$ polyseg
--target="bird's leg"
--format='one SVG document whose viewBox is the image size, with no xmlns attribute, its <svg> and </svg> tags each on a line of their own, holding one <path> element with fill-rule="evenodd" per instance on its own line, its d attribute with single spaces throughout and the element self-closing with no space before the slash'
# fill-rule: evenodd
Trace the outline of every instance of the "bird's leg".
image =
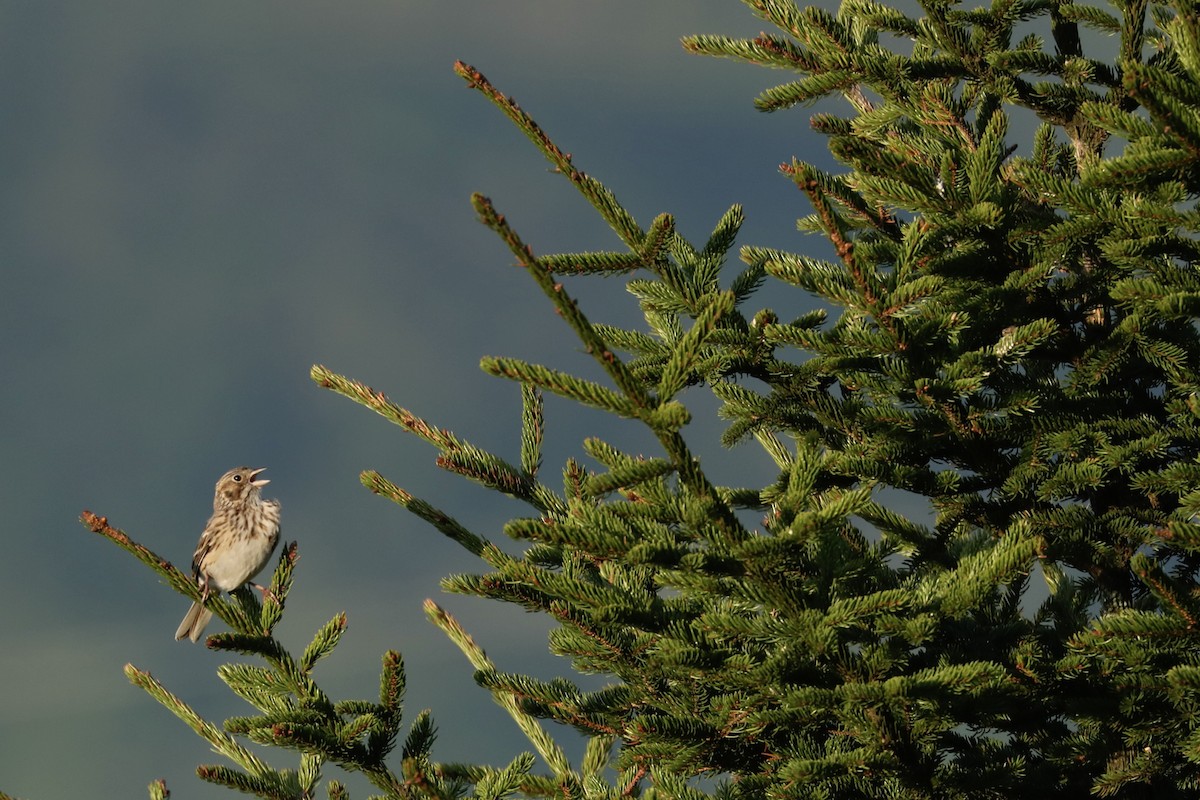
<svg viewBox="0 0 1200 800">
<path fill-rule="evenodd" d="M 265 602 L 268 595 L 276 605 L 282 605 L 282 603 L 278 597 L 267 587 L 258 584 L 253 582 L 248 582 L 248 585 L 260 591 L 263 597 L 263 601 Z"/>
</svg>

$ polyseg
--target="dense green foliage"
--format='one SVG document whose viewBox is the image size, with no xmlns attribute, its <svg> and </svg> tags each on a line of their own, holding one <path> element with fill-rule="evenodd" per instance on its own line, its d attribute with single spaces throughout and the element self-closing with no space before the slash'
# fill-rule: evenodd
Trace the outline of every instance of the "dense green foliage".
<svg viewBox="0 0 1200 800">
<path fill-rule="evenodd" d="M 998 0 L 977 8 L 925 1 L 918 17 L 868 0 L 845 0 L 836 14 L 777 0 L 745 0 L 775 31 L 747 41 L 697 35 L 684 41 L 689 51 L 744 59 L 800 74 L 757 99 L 765 111 L 842 96 L 850 115 L 819 114 L 811 120 L 845 170 L 831 175 L 798 160 L 783 168 L 815 208 L 800 225 L 832 242 L 836 261 L 743 246 L 737 275 L 725 275 L 742 216 L 735 206 L 700 247 L 684 241 L 665 214 L 643 229 L 599 182 L 582 172 L 518 106 L 465 64 L 458 72 L 507 114 L 610 223 L 625 251 L 538 256 L 483 196 L 473 202 L 610 379 L 605 385 L 512 358 L 485 358 L 483 369 L 522 385 L 522 450 L 516 463 L 478 449 L 358 383 L 316 366 L 313 379 L 364 404 L 440 449 L 439 465 L 526 502 L 533 510 L 504 529 L 529 547 L 517 558 L 371 471 L 363 483 L 422 517 L 486 562 L 487 573 L 446 578 L 444 587 L 550 614 L 558 623 L 549 645 L 582 672 L 613 677 L 600 692 L 498 672 L 453 621 L 432 605 L 428 611 L 473 660 L 477 677 L 513 714 L 550 771 L 539 774 L 525 756 L 504 769 L 432 763 L 428 719 L 418 718 L 393 772 L 383 763 L 400 729 L 399 655 L 386 657 L 381 701 L 333 703 L 308 682 L 308 669 L 337 642 L 337 620 L 296 660 L 272 640 L 249 595 L 234 629 L 209 643 L 266 657 L 270 669 L 227 668 L 223 676 L 264 714 L 231 722 L 230 731 L 305 753 L 299 774 L 222 772 L 212 779 L 269 797 L 312 791 L 323 759 L 365 772 L 388 796 L 459 795 L 750 797 L 1186 797 L 1200 791 L 1200 595 L 1195 584 L 1200 563 L 1200 243 L 1200 4 L 1116 2 L 1111 10 L 1056 0 Z M 561 490 L 542 481 L 543 391 L 647 425 L 662 452 L 636 457 L 593 438 L 563 470 Z M 714 487 L 687 446 L 682 390 L 703 384 L 722 400 L 729 446 L 753 438 L 780 468 L 769 487 Z M 563 283 L 584 274 L 628 273 L 648 329 L 624 330 L 590 323 Z M 830 308 L 786 322 L 756 303 L 797 286 Z M 537 720 L 564 722 L 592 738 L 583 764 L 572 768 Z M 887 506 L 889 488 L 927 501 L 932 521 L 905 518 Z M 1111 60 L 1086 55 L 1091 46 L 1113 49 Z M 1033 115 L 1037 131 L 1015 133 Z"/>
</svg>

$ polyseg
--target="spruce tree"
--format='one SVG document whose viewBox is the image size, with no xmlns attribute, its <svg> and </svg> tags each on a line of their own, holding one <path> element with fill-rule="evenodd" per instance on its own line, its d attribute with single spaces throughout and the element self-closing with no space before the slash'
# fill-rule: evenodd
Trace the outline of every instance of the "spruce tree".
<svg viewBox="0 0 1200 800">
<path fill-rule="evenodd" d="M 203 778 L 264 797 L 312 797 L 325 762 L 363 772 L 385 796 L 933 798 L 970 797 L 1193 797 L 1200 791 L 1200 590 L 1200 239 L 1200 3 L 1117 0 L 1109 8 L 1060 0 L 997 0 L 977 7 L 927 0 L 910 14 L 869 0 L 844 0 L 836 13 L 779 0 L 744 0 L 774 30 L 748 40 L 693 35 L 686 49 L 786 69 L 799 77 L 763 92 L 756 103 L 768 112 L 840 97 L 847 112 L 810 118 L 841 166 L 835 174 L 794 159 L 781 169 L 813 205 L 799 226 L 833 244 L 832 260 L 752 246 L 733 251 L 743 214 L 733 206 L 703 243 L 686 242 L 665 213 L 642 227 L 605 186 L 581 170 L 517 104 L 464 63 L 456 71 L 507 115 L 610 225 L 622 244 L 616 251 L 539 255 L 483 195 L 473 207 L 544 294 L 607 377 L 601 383 L 510 357 L 485 357 L 483 370 L 516 383 L 523 400 L 520 453 L 510 458 L 484 451 L 358 382 L 315 366 L 313 380 L 370 408 L 436 447 L 439 466 L 524 502 L 531 511 L 502 530 L 526 547 L 516 556 L 371 470 L 361 479 L 482 559 L 484 573 L 446 577 L 444 589 L 512 603 L 555 619 L 549 646 L 582 673 L 610 676 L 600 691 L 500 671 L 457 623 L 431 601 L 426 609 L 476 667 L 476 679 L 511 713 L 535 749 L 502 768 L 433 761 L 431 719 L 417 715 L 399 752 L 404 674 L 399 653 L 385 653 L 379 700 L 331 701 L 312 680 L 312 666 L 335 647 L 345 620 L 337 615 L 297 658 L 270 634 L 289 591 L 294 548 L 284 551 L 265 605 L 246 590 L 210 604 L 234 630 L 208 637 L 209 646 L 254 655 L 265 665 L 228 664 L 220 676 L 262 713 L 213 726 L 140 670 L 128 674 L 237 765 L 200 768 Z M 542 469 L 544 392 L 644 424 L 659 451 L 634 455 L 592 438 L 552 481 Z M 689 447 L 683 391 L 705 386 L 722 401 L 726 445 L 758 446 L 779 470 L 770 486 L 714 486 Z M 643 331 L 592 323 L 570 292 L 583 276 L 625 274 L 647 322 Z M 92 514 L 87 524 L 134 553 L 185 595 L 198 596 L 186 576 Z M 781 321 L 768 298 L 800 289 L 822 300 L 825 309 Z M 542 722 L 567 724 L 590 739 L 582 763 L 571 765 Z M 241 740 L 298 751 L 296 771 L 269 769 Z M 889 505 L 893 489 L 923 499 L 930 517 L 908 518 Z"/>
</svg>

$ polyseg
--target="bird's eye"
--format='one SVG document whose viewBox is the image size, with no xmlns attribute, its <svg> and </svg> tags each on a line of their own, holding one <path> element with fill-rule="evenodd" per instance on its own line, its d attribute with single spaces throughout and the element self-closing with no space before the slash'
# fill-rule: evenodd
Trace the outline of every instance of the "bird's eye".
<svg viewBox="0 0 1200 800">
<path fill-rule="evenodd" d="M 241 482 L 242 480 L 242 476 L 240 475 L 234 475 L 233 478 L 234 482 Z"/>
</svg>

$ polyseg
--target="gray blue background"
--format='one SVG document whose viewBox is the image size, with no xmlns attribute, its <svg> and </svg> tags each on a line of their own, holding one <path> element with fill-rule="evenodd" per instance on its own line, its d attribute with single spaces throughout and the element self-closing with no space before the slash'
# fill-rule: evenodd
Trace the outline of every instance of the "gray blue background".
<svg viewBox="0 0 1200 800">
<path fill-rule="evenodd" d="M 211 506 L 212 483 L 224 470 L 239 464 L 270 467 L 268 494 L 283 501 L 285 538 L 299 540 L 301 559 L 280 636 L 299 651 L 318 626 L 343 609 L 351 622 L 343 644 L 316 674 L 334 698 L 376 696 L 380 653 L 399 648 L 409 665 L 408 714 L 431 707 L 440 730 L 437 759 L 504 763 L 529 746 L 482 689 L 459 651 L 422 617 L 421 600 L 433 596 L 453 611 L 503 669 L 552 678 L 570 667 L 545 651 L 546 620 L 495 604 L 440 594 L 438 578 L 479 568 L 471 556 L 409 514 L 359 486 L 358 471 L 371 467 L 495 540 L 504 521 L 528 510 L 436 469 L 433 449 L 367 411 L 310 383 L 308 367 L 317 362 L 369 383 L 412 411 L 516 461 L 518 388 L 477 370 L 480 355 L 512 355 L 595 376 L 572 336 L 497 239 L 475 221 L 468 195 L 482 190 L 538 253 L 619 248 L 619 242 L 580 196 L 495 109 L 451 72 L 455 58 L 473 64 L 527 109 L 583 169 L 604 181 L 644 225 L 664 210 L 699 244 L 729 204 L 742 203 L 749 219 L 740 242 L 814 252 L 821 244 L 793 228 L 809 207 L 776 166 L 794 155 L 824 162 L 823 142 L 808 130 L 806 110 L 765 116 L 752 108 L 754 94 L 786 75 L 684 53 L 678 39 L 691 32 L 754 35 L 765 25 L 737 0 L 562 2 L 231 0 L 179 3 L 156 0 L 0 2 L 0 422 L 4 455 L 0 491 L 0 789 L 22 798 L 144 797 L 146 783 L 162 776 L 178 798 L 229 796 L 195 779 L 195 765 L 219 761 L 202 741 L 121 675 L 127 661 L 150 671 L 210 720 L 251 712 L 214 675 L 223 656 L 171 638 L 187 604 L 132 558 L 77 523 L 79 511 L 90 508 L 179 566 L 187 563 Z M 585 436 L 600 435 L 635 452 L 659 452 L 637 428 L 550 398 L 545 480 L 552 485 Z M 713 401 L 693 390 L 695 422 L 684 431 L 719 483 L 761 485 L 774 477 L 768 459 L 752 443 L 724 456 Z M 634 326 L 641 318 L 621 279 L 566 282 L 592 320 Z M 793 291 L 775 284 L 754 302 L 788 313 L 808 303 Z M 579 741 L 558 730 L 574 755 Z"/>
</svg>

